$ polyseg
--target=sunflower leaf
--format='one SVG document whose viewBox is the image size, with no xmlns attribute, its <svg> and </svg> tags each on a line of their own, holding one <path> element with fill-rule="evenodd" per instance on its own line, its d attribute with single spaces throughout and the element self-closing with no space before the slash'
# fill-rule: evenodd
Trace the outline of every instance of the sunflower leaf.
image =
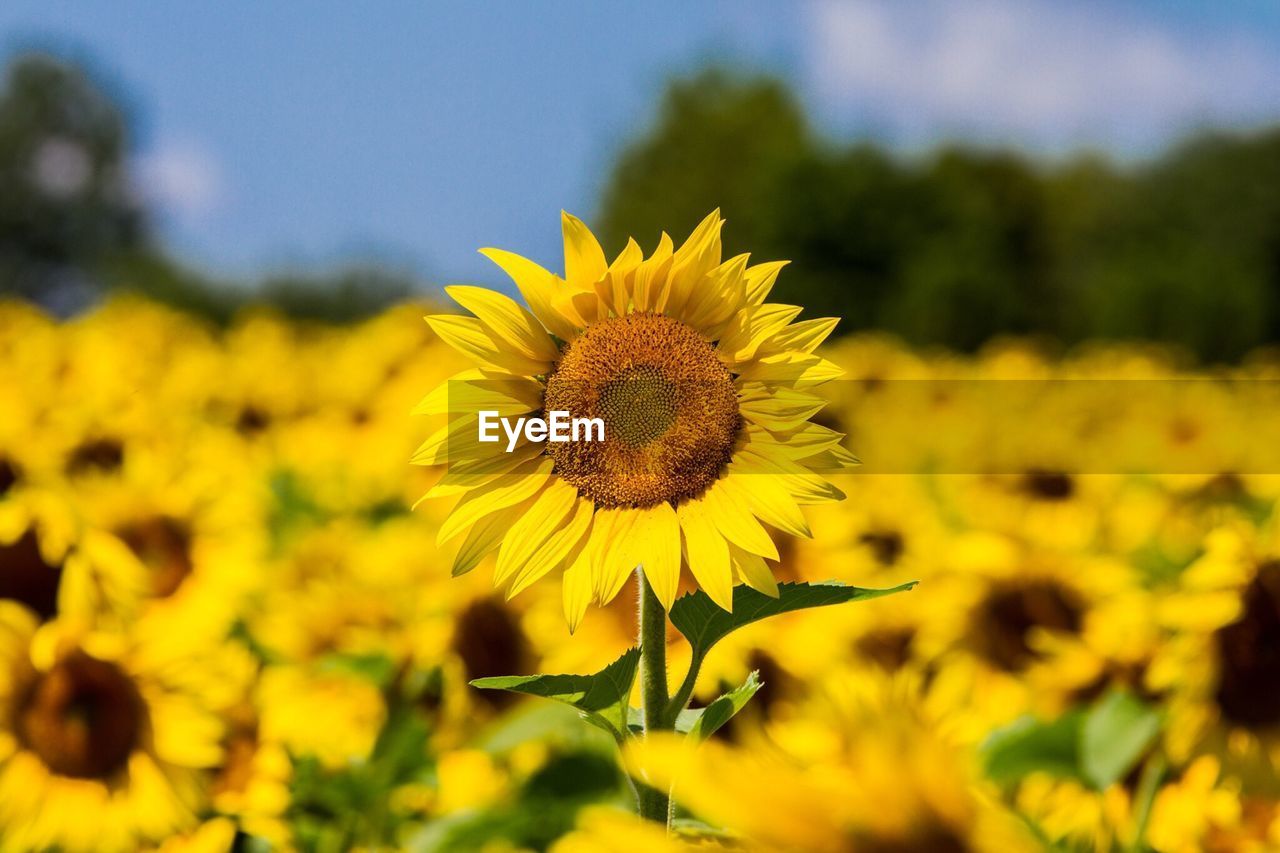
<svg viewBox="0 0 1280 853">
<path fill-rule="evenodd" d="M 489 677 L 470 681 L 471 686 L 483 689 L 498 689 L 546 698 L 565 703 L 579 710 L 589 722 L 607 731 L 621 742 L 627 730 L 628 699 L 637 671 L 640 653 L 638 648 L 631 648 L 615 661 L 597 673 L 588 675 L 569 674 Z"/>
<path fill-rule="evenodd" d="M 1052 721 L 1047 722 L 1024 716 L 991 733 L 981 749 L 986 775 L 998 784 L 1010 784 L 1033 772 L 1044 772 L 1059 778 L 1079 778 L 1080 750 L 1081 733 L 1085 716 L 1082 710 L 1076 709 Z"/>
<path fill-rule="evenodd" d="M 1115 690 L 1094 704 L 1086 714 L 1081 731 L 1080 750 L 1081 771 L 1087 780 L 1100 791 L 1123 778 L 1131 771 L 1159 733 L 1161 722 L 1161 714 L 1127 691 Z"/>
<path fill-rule="evenodd" d="M 669 614 L 671 622 L 690 642 L 695 661 L 700 661 L 714 644 L 736 629 L 768 617 L 793 611 L 879 597 L 912 589 L 918 583 L 913 581 L 888 589 L 864 589 L 832 581 L 819 583 L 784 583 L 778 585 L 778 597 L 771 597 L 742 584 L 733 589 L 733 609 L 731 613 L 722 609 L 701 589 L 685 595 L 674 602 Z"/>
<path fill-rule="evenodd" d="M 692 712 L 697 715 L 687 733 L 696 741 L 705 740 L 725 724 L 743 708 L 763 685 L 760 681 L 758 671 L 752 671 L 742 685 L 722 695 L 703 708 Z"/>
</svg>

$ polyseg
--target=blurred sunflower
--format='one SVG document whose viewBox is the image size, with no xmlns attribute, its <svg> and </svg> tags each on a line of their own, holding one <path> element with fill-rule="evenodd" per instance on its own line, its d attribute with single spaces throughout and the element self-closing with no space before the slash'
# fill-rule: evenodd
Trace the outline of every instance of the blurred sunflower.
<svg viewBox="0 0 1280 853">
<path fill-rule="evenodd" d="M 810 536 L 801 506 L 844 497 L 814 471 L 844 469 L 857 463 L 840 445 L 842 434 L 808 421 L 824 404 L 811 389 L 840 375 L 839 367 L 812 352 L 836 326 L 832 318 L 793 322 L 801 308 L 764 303 L 783 262 L 748 266 L 746 254 L 722 260 L 719 212 L 709 215 L 678 250 L 666 234 L 648 259 L 633 240 L 610 265 L 595 237 L 578 219 L 563 215 L 566 275 L 562 278 L 515 254 L 490 248 L 482 252 L 512 276 L 530 310 L 504 295 L 476 287 L 451 287 L 448 294 L 476 316 L 436 315 L 426 318 L 439 337 L 480 365 L 443 384 L 418 407 L 418 413 L 456 415 L 417 450 L 415 464 L 451 466 L 427 497 L 464 494 L 439 531 L 440 544 L 465 535 L 453 573 L 470 571 L 486 553 L 498 550 L 495 582 L 514 595 L 553 570 L 562 569 L 564 610 L 571 629 L 576 628 L 591 600 L 604 605 L 615 597 L 634 568 L 640 565 L 659 600 L 669 609 L 678 591 L 682 562 L 715 603 L 729 610 L 735 581 L 773 595 L 777 585 L 764 560 L 779 556 L 761 521 L 791 535 Z M 523 438 L 511 454 L 478 442 L 477 416 L 483 408 L 508 416 L 555 411 L 604 421 L 603 441 L 534 443 Z"/>
<path fill-rule="evenodd" d="M 156 645 L 110 634 L 85 633 L 56 621 L 40 627 L 30 610 L 0 601 L 0 662 L 4 675 L 0 683 L 0 845 L 6 850 L 131 850 L 193 826 L 204 801 L 203 772 L 220 761 L 222 725 L 217 708 L 174 672 L 195 667 L 199 656 L 183 642 Z M 220 686 L 241 681 L 247 672 L 212 652 Z"/>
<path fill-rule="evenodd" d="M 1280 518 L 1275 518 L 1261 531 L 1242 522 L 1221 527 L 1205 538 L 1204 554 L 1180 575 L 1178 586 L 1163 597 L 1159 612 L 1162 623 L 1173 632 L 1153 663 L 1148 680 L 1157 689 L 1169 690 L 1169 749 L 1179 759 L 1203 749 L 1217 750 L 1254 786 L 1274 795 L 1280 760 Z"/>
<path fill-rule="evenodd" d="M 869 674 L 861 683 L 831 678 L 822 702 L 812 704 L 803 719 L 771 729 L 775 746 L 728 747 L 714 740 L 693 748 L 671 736 L 634 740 L 628 744 L 625 757 L 632 772 L 656 785 L 674 784 L 674 796 L 697 815 L 743 837 L 745 849 L 769 851 L 921 850 L 1012 851 L 1038 849 L 1015 817 L 997 803 L 993 790 L 976 776 L 972 756 L 949 734 L 949 721 L 938 717 L 919 694 L 919 683 Z"/>
</svg>

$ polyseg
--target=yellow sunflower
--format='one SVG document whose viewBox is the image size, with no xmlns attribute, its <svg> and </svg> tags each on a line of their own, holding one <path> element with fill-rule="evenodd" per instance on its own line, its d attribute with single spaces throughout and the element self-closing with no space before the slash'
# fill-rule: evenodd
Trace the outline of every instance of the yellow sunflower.
<svg viewBox="0 0 1280 853">
<path fill-rule="evenodd" d="M 155 644 L 113 634 L 89 633 L 57 621 L 40 625 L 32 612 L 9 601 L 0 605 L 0 850 L 131 850 L 194 826 L 205 805 L 205 774 L 222 758 L 223 723 L 217 697 L 201 693 L 197 683 L 204 677 L 217 691 L 242 682 L 248 673 L 239 655 L 197 651 L 182 637 Z"/>
<path fill-rule="evenodd" d="M 1241 519 L 1214 530 L 1205 538 L 1203 555 L 1180 575 L 1177 586 L 1163 595 L 1158 616 L 1170 632 L 1150 670 L 1148 680 L 1154 690 L 1168 691 L 1168 748 L 1178 760 L 1202 752 L 1215 752 L 1226 760 L 1229 768 L 1242 775 L 1249 789 L 1275 795 L 1280 767 L 1280 520 L 1278 516 L 1259 529 Z"/>
<path fill-rule="evenodd" d="M 566 213 L 563 218 L 566 275 L 561 277 L 518 255 L 489 248 L 482 252 L 512 277 L 529 307 L 491 290 L 466 286 L 448 287 L 448 294 L 476 316 L 436 315 L 425 318 L 438 336 L 479 365 L 443 384 L 418 407 L 419 414 L 453 415 L 413 456 L 417 464 L 450 466 L 426 497 L 463 496 L 438 533 L 441 544 L 462 538 L 453 573 L 472 570 L 488 552 L 497 551 L 495 582 L 513 596 L 550 572 L 563 569 L 563 605 L 572 631 L 592 600 L 602 605 L 613 599 L 638 565 L 661 603 L 669 609 L 678 591 L 682 564 L 715 602 L 729 610 L 736 581 L 776 595 L 776 583 L 765 561 L 778 553 L 762 522 L 792 535 L 810 535 L 801 506 L 844 497 L 815 471 L 850 468 L 858 461 L 840 445 L 842 434 L 807 420 L 823 406 L 813 388 L 840 375 L 840 368 L 813 352 L 838 322 L 832 318 L 796 321 L 800 307 L 765 303 L 783 262 L 749 265 L 746 254 L 722 260 L 719 211 L 708 216 L 678 250 L 665 234 L 647 259 L 633 239 L 611 264 L 586 225 Z M 558 411 L 603 422 L 603 441 L 531 442 L 527 430 L 511 443 L 480 443 L 477 422 L 484 409 L 512 418 Z"/>
</svg>

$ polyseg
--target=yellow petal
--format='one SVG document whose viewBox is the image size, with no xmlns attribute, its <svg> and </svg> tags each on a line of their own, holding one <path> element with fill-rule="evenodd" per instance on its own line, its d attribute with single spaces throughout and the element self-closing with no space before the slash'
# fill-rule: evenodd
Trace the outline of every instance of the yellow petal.
<svg viewBox="0 0 1280 853">
<path fill-rule="evenodd" d="M 764 522 L 784 532 L 810 539 L 812 534 L 800 508 L 783 484 L 766 474 L 731 474 L 721 481 L 729 492 L 738 494 L 751 508 L 754 514 Z"/>
<path fill-rule="evenodd" d="M 738 372 L 741 377 L 750 381 L 791 383 L 798 387 L 809 387 L 838 378 L 843 375 L 843 370 L 833 363 L 821 357 L 809 354 L 794 352 L 786 352 L 762 357 L 743 365 Z"/>
<path fill-rule="evenodd" d="M 521 502 L 537 494 L 546 484 L 551 475 L 552 461 L 549 457 L 542 456 L 523 464 L 506 476 L 500 478 L 490 487 L 473 490 L 464 496 L 440 526 L 437 533 L 437 545 L 443 545 L 488 514 Z"/>
<path fill-rule="evenodd" d="M 836 446 L 809 457 L 804 458 L 804 466 L 815 471 L 833 473 L 847 471 L 860 467 L 862 463 L 855 455 L 842 447 Z"/>
<path fill-rule="evenodd" d="M 608 509 L 597 512 L 592 526 L 591 555 L 592 588 L 595 600 L 602 605 L 607 604 L 620 590 L 637 565 L 624 546 L 637 514 L 631 509 Z"/>
<path fill-rule="evenodd" d="M 494 577 L 496 585 L 505 585 L 529 560 L 540 546 L 552 535 L 557 532 L 573 510 L 577 499 L 577 490 L 563 481 L 554 479 L 547 485 L 526 514 L 515 523 L 500 547 Z"/>
<path fill-rule="evenodd" d="M 502 374 L 487 374 L 479 370 L 469 370 L 442 382 L 412 410 L 413 415 L 457 414 L 493 410 L 504 416 L 518 415 L 541 409 L 545 388 L 536 380 Z"/>
<path fill-rule="evenodd" d="M 778 597 L 779 593 L 776 579 L 762 557 L 739 548 L 731 543 L 730 548 L 730 555 L 735 578 L 755 590 L 774 598 Z"/>
<path fill-rule="evenodd" d="M 670 237 L 664 232 L 657 247 L 652 256 L 640 264 L 634 275 L 632 285 L 632 300 L 636 311 L 663 311 L 665 307 L 670 273 L 673 261 L 673 245 Z"/>
<path fill-rule="evenodd" d="M 473 570 L 486 555 L 497 549 L 512 526 L 532 505 L 534 499 L 528 499 L 518 504 L 501 509 L 482 518 L 472 526 L 455 556 L 451 572 L 454 578 Z"/>
<path fill-rule="evenodd" d="M 701 588 L 724 610 L 732 612 L 732 593 L 733 583 L 728 544 L 721 533 L 717 530 L 703 502 L 699 500 L 691 500 L 681 505 L 677 511 L 684 542 L 685 555 L 691 572 Z"/>
<path fill-rule="evenodd" d="M 818 396 L 784 387 L 768 386 L 757 383 L 742 383 L 739 395 L 739 410 L 744 419 L 772 431 L 789 431 L 798 428 L 825 406 L 825 401 Z"/>
<path fill-rule="evenodd" d="M 721 263 L 721 249 L 720 232 L 723 222 L 717 209 L 704 218 L 687 240 L 674 254 L 667 301 L 663 311 L 672 316 L 681 316 L 694 288 L 700 284 L 704 276 Z"/>
<path fill-rule="evenodd" d="M 607 263 L 604 253 L 595 237 L 582 221 L 562 210 L 562 225 L 565 261 L 565 279 L 577 289 L 590 289 L 606 273 Z"/>
<path fill-rule="evenodd" d="M 496 447 L 478 441 L 478 419 L 474 416 L 458 416 L 434 432 L 417 448 L 411 458 L 411 464 L 427 466 L 441 465 L 451 461 L 468 460 L 489 456 Z"/>
<path fill-rule="evenodd" d="M 480 320 L 493 338 L 515 348 L 520 354 L 539 362 L 551 361 L 559 357 L 558 349 L 540 322 L 529 312 L 506 295 L 481 287 L 457 285 L 444 288 L 446 293 Z"/>
<path fill-rule="evenodd" d="M 763 343 L 759 350 L 763 353 L 773 353 L 787 351 L 795 351 L 811 353 L 826 339 L 839 323 L 839 318 L 816 318 L 795 323 L 779 331 Z"/>
<path fill-rule="evenodd" d="M 720 480 L 711 486 L 701 498 L 714 525 L 728 541 L 748 551 L 775 560 L 779 559 L 777 549 L 768 533 L 757 520 L 746 501 L 726 488 L 724 480 Z"/>
<path fill-rule="evenodd" d="M 763 304 L 777 279 L 779 272 L 790 262 L 786 261 L 773 261 L 752 266 L 745 271 L 746 297 L 748 303 L 754 305 Z"/>
<path fill-rule="evenodd" d="M 630 283 L 637 267 L 643 261 L 643 252 L 634 239 L 629 239 L 625 248 L 610 266 L 606 275 L 595 286 L 596 292 L 605 313 L 611 313 L 618 316 L 625 314 L 630 304 Z"/>
<path fill-rule="evenodd" d="M 590 561 L 587 548 L 583 548 L 564 573 L 562 580 L 562 589 L 563 609 L 570 634 L 574 633 L 584 617 L 592 596 Z"/>
<path fill-rule="evenodd" d="M 508 598 L 513 597 L 552 570 L 563 565 L 565 561 L 575 555 L 579 545 L 588 533 L 594 509 L 590 501 L 579 498 L 571 514 L 561 527 L 548 538 L 516 573 L 507 592 Z"/>
<path fill-rule="evenodd" d="M 551 363 L 550 359 L 536 360 L 512 351 L 493 339 L 479 319 L 457 315 L 432 315 L 425 318 L 432 329 L 445 343 L 477 362 L 510 373 L 529 376 L 547 373 Z"/>
<path fill-rule="evenodd" d="M 680 556 L 680 527 L 676 512 L 669 504 L 664 502 L 650 508 L 636 511 L 637 517 L 632 528 L 627 546 L 627 553 L 633 555 L 636 564 L 643 566 L 646 577 L 656 596 L 662 603 L 665 609 L 669 610 L 678 591 L 681 561 Z"/>
<path fill-rule="evenodd" d="M 720 338 L 717 349 L 721 357 L 730 365 L 752 358 L 765 340 L 780 331 L 802 311 L 801 307 L 777 304 L 768 304 L 748 307 L 736 313 Z"/>
<path fill-rule="evenodd" d="M 742 308 L 745 298 L 743 276 L 748 256 L 743 254 L 726 261 L 705 275 L 694 284 L 680 317 L 683 322 L 703 333 L 705 338 L 714 339 L 719 328 Z"/>
<path fill-rule="evenodd" d="M 565 313 L 561 298 L 568 287 L 560 278 L 534 262 L 516 254 L 499 249 L 487 248 L 479 252 L 502 268 L 515 283 L 523 296 L 531 312 L 550 332 L 564 340 L 572 340 L 582 327 L 580 319 Z"/>
<path fill-rule="evenodd" d="M 758 443 L 767 449 L 769 455 L 798 460 L 805 459 L 831 449 L 839 447 L 845 436 L 841 433 L 816 423 L 806 422 L 794 429 L 779 432 L 748 425 L 745 430 L 750 443 Z"/>
<path fill-rule="evenodd" d="M 839 489 L 802 465 L 785 458 L 763 456 L 749 445 L 736 453 L 729 467 L 730 472 L 769 477 L 782 485 L 800 506 L 842 500 L 845 496 Z"/>
</svg>

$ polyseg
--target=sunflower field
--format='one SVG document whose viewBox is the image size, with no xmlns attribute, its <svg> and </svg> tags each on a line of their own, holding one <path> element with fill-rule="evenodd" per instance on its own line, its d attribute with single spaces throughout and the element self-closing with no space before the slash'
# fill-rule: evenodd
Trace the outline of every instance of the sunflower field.
<svg viewBox="0 0 1280 853">
<path fill-rule="evenodd" d="M 494 557 L 483 552 L 457 573 L 458 541 L 438 543 L 455 501 L 418 499 L 439 487 L 443 468 L 407 464 L 434 427 L 410 413 L 428 391 L 473 366 L 421 318 L 457 309 L 407 304 L 355 326 L 323 326 L 250 310 L 225 329 L 136 298 L 117 297 L 63 322 L 17 300 L 0 306 L 0 850 L 685 850 L 1280 850 L 1280 475 L 1269 475 L 1280 402 L 1267 396 L 1280 360 L 1263 352 L 1230 369 L 1190 373 L 1174 354 L 1143 345 L 1096 344 L 1053 359 L 1019 340 L 993 343 L 974 356 L 914 351 L 877 334 L 840 337 L 818 351 L 844 375 L 823 389 L 825 406 L 803 413 L 865 463 L 831 477 L 845 497 L 805 507 L 809 537 L 774 532 L 764 579 L 735 557 L 733 578 L 754 587 L 834 581 L 881 591 L 918 581 L 916 588 L 872 601 L 805 609 L 746 624 L 707 653 L 687 695 L 696 709 L 730 696 L 731 709 L 696 748 L 667 737 L 616 739 L 589 723 L 585 696 L 555 703 L 472 686 L 475 679 L 602 671 L 636 642 L 637 584 L 625 573 L 568 627 L 570 578 L 523 583 L 518 597 L 493 589 Z M 637 816 L 633 778 L 673 793 L 672 832 Z M 681 570 L 677 552 L 662 605 L 709 583 Z M 677 675 L 695 650 L 673 625 L 665 649 Z M 640 331 L 693 358 L 657 326 Z M 488 544 L 519 533 L 514 515 Z"/>
</svg>

